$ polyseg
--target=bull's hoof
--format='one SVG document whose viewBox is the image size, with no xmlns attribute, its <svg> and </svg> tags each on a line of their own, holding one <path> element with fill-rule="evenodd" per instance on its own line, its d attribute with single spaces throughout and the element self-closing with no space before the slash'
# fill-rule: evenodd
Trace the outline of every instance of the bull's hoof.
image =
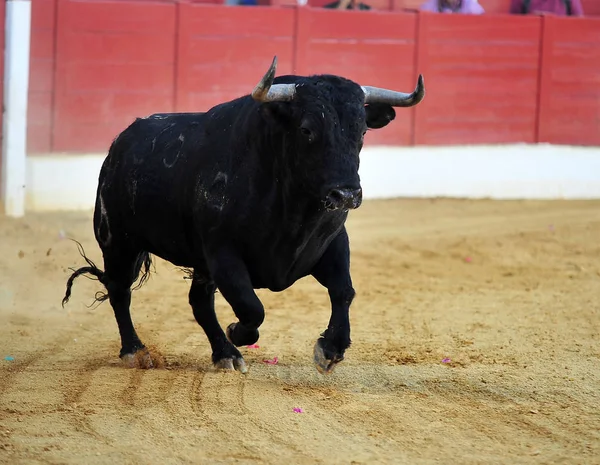
<svg viewBox="0 0 600 465">
<path fill-rule="evenodd" d="M 213 352 L 212 359 L 215 368 L 226 370 L 236 370 L 245 374 L 248 370 L 247 366 L 240 352 L 229 342 L 222 347 L 222 349 L 215 352 Z"/>
<path fill-rule="evenodd" d="M 259 338 L 259 331 L 255 329 L 251 330 L 246 329 L 238 323 L 231 323 L 226 330 L 226 335 L 229 341 L 237 347 L 251 345 L 257 342 Z"/>
<path fill-rule="evenodd" d="M 147 348 L 143 347 L 134 353 L 129 353 L 121 355 L 121 360 L 125 367 L 130 368 L 138 368 L 147 369 L 154 368 L 155 364 L 152 359 L 151 355 Z"/>
<path fill-rule="evenodd" d="M 317 371 L 321 374 L 331 374 L 339 362 L 341 362 L 344 358 L 343 354 L 339 354 L 334 350 L 330 349 L 331 343 L 323 338 L 319 338 L 314 347 L 314 361 Z"/>
<path fill-rule="evenodd" d="M 236 370 L 244 374 L 248 372 L 247 366 L 243 358 L 241 357 L 224 358 L 218 361 L 214 364 L 217 369 L 230 370 Z"/>
</svg>

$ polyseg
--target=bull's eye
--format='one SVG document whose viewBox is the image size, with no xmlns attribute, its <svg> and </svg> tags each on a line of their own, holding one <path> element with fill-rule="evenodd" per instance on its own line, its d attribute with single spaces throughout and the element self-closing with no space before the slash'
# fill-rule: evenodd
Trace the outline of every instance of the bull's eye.
<svg viewBox="0 0 600 465">
<path fill-rule="evenodd" d="M 308 139 L 308 141 L 312 143 L 314 139 L 314 135 L 312 131 L 308 128 L 304 126 L 301 126 L 300 129 L 301 134 Z"/>
</svg>

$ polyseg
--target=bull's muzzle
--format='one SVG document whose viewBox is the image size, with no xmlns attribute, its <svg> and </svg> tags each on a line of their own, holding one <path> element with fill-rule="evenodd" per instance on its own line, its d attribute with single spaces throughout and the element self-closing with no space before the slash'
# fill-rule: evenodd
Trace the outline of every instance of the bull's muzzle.
<svg viewBox="0 0 600 465">
<path fill-rule="evenodd" d="M 358 208 L 362 202 L 362 188 L 355 189 L 349 188 L 333 188 L 327 195 L 324 203 L 326 208 L 331 211 L 341 209 L 345 210 Z"/>
</svg>

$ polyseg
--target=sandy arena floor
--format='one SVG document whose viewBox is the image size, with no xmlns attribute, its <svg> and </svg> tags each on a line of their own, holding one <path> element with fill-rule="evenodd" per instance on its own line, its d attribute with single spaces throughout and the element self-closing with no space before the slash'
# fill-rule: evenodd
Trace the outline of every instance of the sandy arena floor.
<svg viewBox="0 0 600 465">
<path fill-rule="evenodd" d="M 366 202 L 349 220 L 356 298 L 351 311 L 353 344 L 345 360 L 329 378 L 319 375 L 311 362 L 313 344 L 329 319 L 328 293 L 309 277 L 283 293 L 258 292 L 268 310 L 258 349 L 241 349 L 251 370 L 248 374 L 218 372 L 211 367 L 209 346 L 186 301 L 189 282 L 171 265 L 158 259 L 151 280 L 133 296 L 133 317 L 142 340 L 165 359 L 165 367 L 149 371 L 125 369 L 119 364 L 117 327 L 108 301 L 95 309 L 88 308 L 99 283 L 79 278 L 67 309 L 60 308 L 69 267 L 83 265 L 74 243 L 60 238 L 60 230 L 81 241 L 92 260 L 102 263 L 91 229 L 91 213 L 30 215 L 24 220 L 0 219 L 0 463 L 100 464 L 301 463 L 347 464 L 600 463 L 600 202 L 396 200 Z M 219 318 L 223 327 L 233 321 L 233 314 L 217 294 Z M 278 356 L 277 366 L 262 363 Z"/>
</svg>

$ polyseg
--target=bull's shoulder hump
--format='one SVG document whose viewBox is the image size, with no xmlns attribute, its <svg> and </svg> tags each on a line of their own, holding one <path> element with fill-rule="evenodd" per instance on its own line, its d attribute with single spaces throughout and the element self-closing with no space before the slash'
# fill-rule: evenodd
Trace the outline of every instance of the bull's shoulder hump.
<svg viewBox="0 0 600 465">
<path fill-rule="evenodd" d="M 196 128 L 203 123 L 205 117 L 205 113 L 158 113 L 145 117 L 139 117 L 127 128 L 126 133 L 145 134 L 151 134 L 157 132 L 162 132 L 168 129 L 176 128 L 183 130 L 188 127 L 192 127 Z"/>
<path fill-rule="evenodd" d="M 138 118 L 136 119 L 149 120 L 185 120 L 190 120 L 192 121 L 202 117 L 206 113 L 202 112 L 182 112 L 178 113 L 155 113 L 145 117 Z"/>
<path fill-rule="evenodd" d="M 190 133 L 196 133 L 195 140 L 200 137 L 203 125 L 204 113 L 162 113 L 143 118 L 136 118 L 127 128 L 122 131 L 113 143 L 113 149 L 117 151 L 130 150 L 134 148 L 136 151 L 149 149 L 152 152 L 158 149 L 175 145 L 181 145 L 187 138 Z"/>
</svg>

